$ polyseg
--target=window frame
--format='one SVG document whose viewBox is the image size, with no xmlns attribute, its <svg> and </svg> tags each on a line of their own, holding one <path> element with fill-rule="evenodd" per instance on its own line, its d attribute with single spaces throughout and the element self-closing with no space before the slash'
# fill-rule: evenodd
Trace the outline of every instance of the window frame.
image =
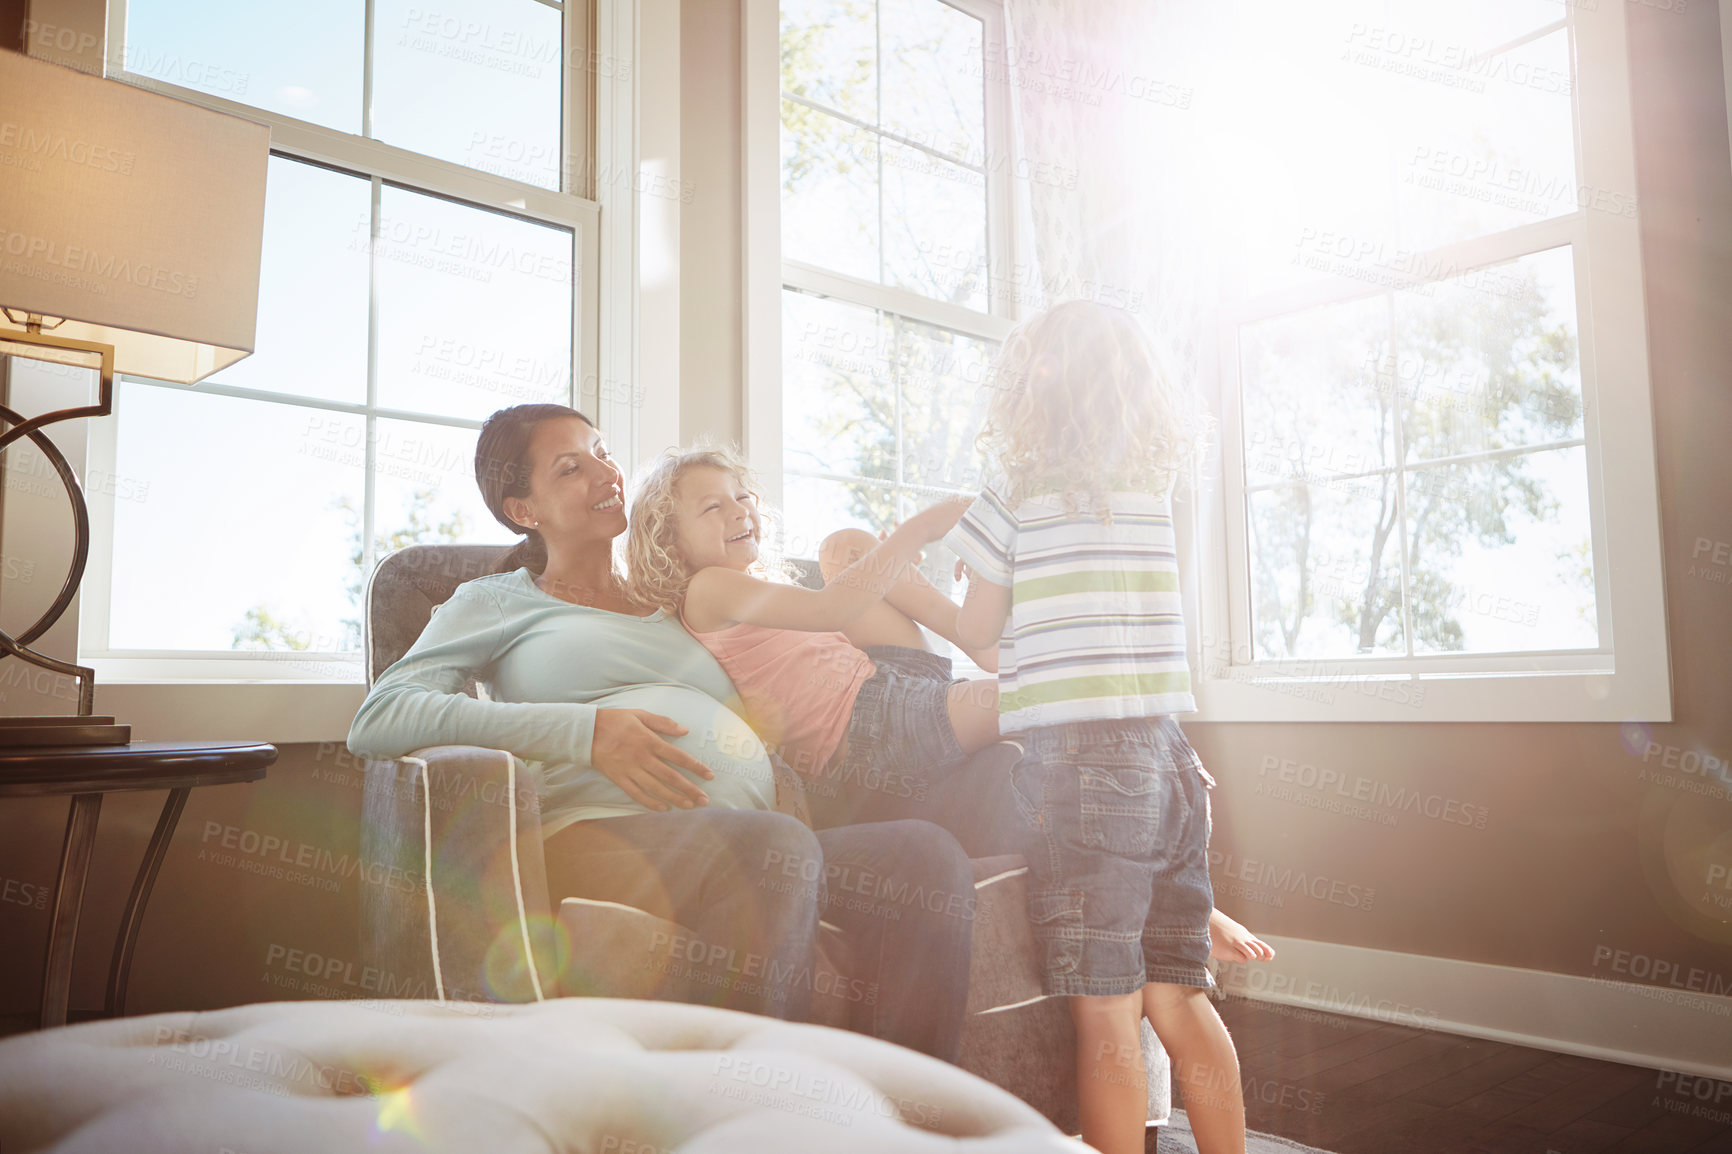
<svg viewBox="0 0 1732 1154">
<path fill-rule="evenodd" d="M 270 126 L 273 156 L 323 166 L 369 182 L 375 217 L 385 184 L 572 231 L 574 242 L 571 378 L 576 394 L 587 384 L 589 396 L 567 396 L 564 403 L 594 408 L 597 362 L 595 311 L 584 306 L 595 299 L 595 261 L 583 258 L 595 252 L 599 226 L 598 205 L 570 192 L 557 192 L 243 104 L 117 69 L 110 78 Z M 239 656 L 220 650 L 114 650 L 107 645 L 113 569 L 114 495 L 91 501 L 92 549 L 83 590 L 96 594 L 82 603 L 80 625 L 80 656 L 103 679 L 168 678 L 191 681 L 232 678 L 364 682 L 363 654 L 321 651 Z M 362 417 L 369 429 L 380 418 L 479 430 L 482 421 L 390 409 L 376 403 L 377 364 L 369 364 L 367 398 L 360 404 L 327 401 L 210 383 L 191 387 L 197 392 L 245 398 Z M 561 9 L 564 48 L 561 115 L 562 184 L 574 174 L 570 92 L 584 83 L 573 20 L 552 0 L 521 0 Z M 375 437 L 367 435 L 363 471 L 363 571 L 370 575 L 378 559 L 374 552 Z M 114 472 L 119 405 L 115 420 L 91 429 L 90 467 Z M 126 0 L 111 0 L 108 10 L 109 63 L 125 59 Z M 366 60 L 364 90 L 370 90 L 371 56 Z M 181 388 L 138 380 L 145 387 Z M 351 676 L 332 676 L 350 666 Z"/>
<path fill-rule="evenodd" d="M 1450 269 L 1454 275 L 1568 244 L 1574 256 L 1588 492 L 1601 646 L 1596 650 L 1544 653 L 1439 655 L 1259 661 L 1252 648 L 1247 496 L 1240 405 L 1239 326 L 1330 303 L 1378 298 L 1390 289 L 1339 276 L 1245 300 L 1221 302 L 1211 324 L 1215 364 L 1205 366 L 1206 385 L 1221 417 L 1218 457 L 1210 464 L 1215 497 L 1190 504 L 1189 518 L 1186 610 L 1200 721 L 1669 721 L 1671 702 L 1638 210 L 1627 216 L 1578 207 L 1575 212 L 1414 254 L 1417 266 Z M 1624 5 L 1568 6 L 1557 26 L 1572 38 L 1578 188 L 1620 190 L 1634 203 L 1635 173 Z"/>
<path fill-rule="evenodd" d="M 1672 704 L 1638 207 L 1634 217 L 1583 211 L 1509 232 L 1566 235 L 1574 246 L 1597 603 L 1605 623 L 1597 662 L 1574 655 L 1545 662 L 1521 654 L 1494 661 L 1475 656 L 1479 669 L 1445 668 L 1451 657 L 1418 670 L 1373 670 L 1358 659 L 1308 661 L 1280 670 L 1259 670 L 1249 660 L 1248 599 L 1241 600 L 1241 629 L 1233 631 L 1235 587 L 1230 575 L 1231 506 L 1243 528 L 1243 494 L 1228 478 L 1244 476 L 1236 395 L 1237 367 L 1230 311 L 1218 306 L 1206 320 L 1199 384 L 1221 418 L 1219 442 L 1194 491 L 1174 504 L 1199 721 L 1248 722 L 1575 722 L 1670 721 Z M 786 270 L 779 239 L 779 24 L 777 0 L 741 0 L 743 18 L 746 448 L 772 499 L 780 501 L 782 486 L 780 295 Z M 1574 41 L 1578 186 L 1635 193 L 1636 179 L 1624 5 L 1565 6 Z M 1498 233 L 1422 255 L 1494 264 Z M 1009 110 L 1005 86 L 988 84 L 988 139 L 995 96 Z M 883 286 L 856 284 L 862 304 L 871 304 Z M 1341 299 L 1368 296 L 1360 282 L 1347 281 Z M 972 12 L 971 0 L 948 0 Z"/>
<path fill-rule="evenodd" d="M 72 0 L 39 0 L 35 17 L 84 34 L 101 47 L 85 64 L 116 80 L 270 126 L 272 155 L 332 168 L 373 182 L 375 204 L 384 183 L 572 231 L 573 241 L 571 403 L 601 420 L 629 469 L 642 454 L 640 411 L 677 407 L 678 381 L 646 382 L 643 391 L 598 388 L 598 382 L 632 379 L 638 345 L 636 236 L 619 237 L 620 228 L 635 228 L 638 180 L 596 180 L 595 172 L 636 173 L 639 27 L 638 0 L 524 0 L 562 10 L 561 191 L 546 189 L 154 79 L 122 73 L 126 0 L 111 0 L 105 13 Z M 86 638 L 105 640 L 113 567 L 114 491 L 110 485 L 86 491 L 92 535 L 85 577 L 74 603 L 79 641 L 75 658 L 95 670 L 99 710 L 133 723 L 136 739 L 250 739 L 329 742 L 343 738 L 366 689 L 360 653 L 297 651 L 110 651 L 84 644 Z M 482 421 L 389 410 L 371 403 L 377 376 L 369 372 L 369 404 L 348 404 L 212 384 L 193 386 L 201 391 L 330 411 L 478 429 Z M 113 472 L 118 413 L 57 436 L 77 439 L 67 450 L 86 455 L 86 470 Z M 364 483 L 363 568 L 369 575 L 378 558 L 373 553 L 374 445 L 369 437 Z M 627 63 L 621 70 L 590 69 L 596 56 Z M 593 79 L 607 70 L 609 83 Z"/>
<path fill-rule="evenodd" d="M 1003 77 L 983 67 L 987 241 L 988 311 L 983 312 L 783 257 L 780 238 L 781 171 L 780 164 L 781 109 L 779 0 L 741 0 L 743 50 L 746 308 L 746 455 L 772 505 L 783 506 L 782 354 L 780 321 L 784 288 L 880 311 L 984 340 L 1002 342 L 1017 320 L 1010 271 L 1016 267 L 1017 240 L 1013 226 L 1014 198 L 1009 166 L 996 161 L 1012 156 L 1010 95 Z M 1001 0 L 934 0 L 983 21 L 983 50 L 1005 42 L 1006 16 Z M 917 487 L 897 479 L 886 484 L 897 492 Z"/>
</svg>

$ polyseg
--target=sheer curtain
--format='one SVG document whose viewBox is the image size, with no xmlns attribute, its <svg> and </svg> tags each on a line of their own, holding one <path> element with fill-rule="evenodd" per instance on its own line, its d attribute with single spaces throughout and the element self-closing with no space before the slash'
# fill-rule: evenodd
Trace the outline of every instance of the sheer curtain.
<svg viewBox="0 0 1732 1154">
<path fill-rule="evenodd" d="M 1133 311 L 1189 361 L 1194 357 L 1199 310 L 1215 279 L 1211 239 L 1218 227 L 1209 181 L 1217 166 L 1211 162 L 1204 52 L 1224 18 L 1216 5 L 1124 0 L 1008 0 L 1008 43 L 997 46 L 1011 95 L 1018 253 L 1013 286 L 1020 315 L 1079 296 Z"/>
</svg>

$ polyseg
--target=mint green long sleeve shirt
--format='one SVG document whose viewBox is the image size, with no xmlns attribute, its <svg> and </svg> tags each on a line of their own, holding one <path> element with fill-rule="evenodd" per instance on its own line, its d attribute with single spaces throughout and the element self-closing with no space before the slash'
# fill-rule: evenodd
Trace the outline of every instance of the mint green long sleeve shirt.
<svg viewBox="0 0 1732 1154">
<path fill-rule="evenodd" d="M 473 745 L 510 751 L 526 762 L 538 779 L 544 837 L 578 820 L 649 812 L 589 764 L 598 708 L 639 708 L 667 716 L 688 728 L 688 735 L 668 739 L 700 759 L 717 774 L 713 780 L 694 779 L 708 795 L 710 808 L 773 809 L 774 781 L 763 745 L 727 704 L 737 699 L 733 685 L 715 659 L 674 619 L 660 611 L 642 618 L 576 605 L 540 590 L 527 567 L 464 582 L 433 614 L 422 634 L 400 659 L 381 673 L 351 724 L 347 747 L 363 757 L 394 758 L 435 744 Z M 470 698 L 462 689 L 470 674 L 487 690 L 488 701 Z"/>
</svg>

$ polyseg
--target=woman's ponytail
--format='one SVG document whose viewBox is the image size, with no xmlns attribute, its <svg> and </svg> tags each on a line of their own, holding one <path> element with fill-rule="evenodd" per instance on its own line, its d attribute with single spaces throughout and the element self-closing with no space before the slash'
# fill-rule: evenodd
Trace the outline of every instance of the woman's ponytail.
<svg viewBox="0 0 1732 1154">
<path fill-rule="evenodd" d="M 491 572 L 510 572 L 525 566 L 539 576 L 547 565 L 546 542 L 538 531 L 515 523 L 505 512 L 505 499 L 528 496 L 531 467 L 529 445 L 535 429 L 544 420 L 575 417 L 593 428 L 595 423 L 582 413 L 567 406 L 555 404 L 524 404 L 498 410 L 485 422 L 479 434 L 475 459 L 475 475 L 485 505 L 502 526 L 526 538 L 502 552 Z"/>
<path fill-rule="evenodd" d="M 527 530 L 526 538 L 505 550 L 489 571 L 493 573 L 511 572 L 526 566 L 538 575 L 544 571 L 547 563 L 547 557 L 545 541 L 536 530 Z"/>
</svg>

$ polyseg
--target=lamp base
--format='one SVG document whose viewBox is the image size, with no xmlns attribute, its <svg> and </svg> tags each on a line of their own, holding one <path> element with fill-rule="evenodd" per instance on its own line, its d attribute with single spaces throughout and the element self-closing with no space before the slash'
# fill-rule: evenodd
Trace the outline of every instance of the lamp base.
<svg viewBox="0 0 1732 1154">
<path fill-rule="evenodd" d="M 48 715 L 44 716 L 0 718 L 0 748 L 40 746 L 128 744 L 130 740 L 130 724 L 116 724 L 113 716 Z"/>
</svg>

